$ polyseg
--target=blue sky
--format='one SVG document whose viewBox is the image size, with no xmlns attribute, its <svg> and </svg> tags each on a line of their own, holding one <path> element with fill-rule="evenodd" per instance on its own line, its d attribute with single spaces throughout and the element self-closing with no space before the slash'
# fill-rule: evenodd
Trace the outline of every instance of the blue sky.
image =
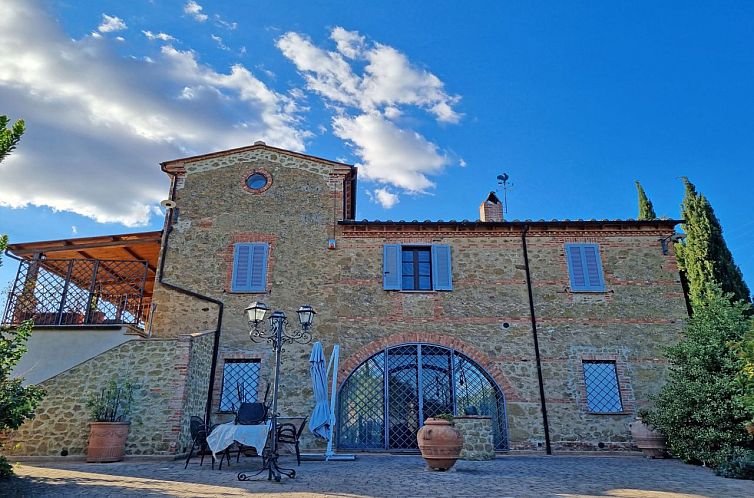
<svg viewBox="0 0 754 498">
<path fill-rule="evenodd" d="M 15 242 L 158 229 L 162 220 L 158 205 L 167 195 L 168 181 L 159 170 L 159 161 L 263 141 L 269 144 L 359 164 L 358 219 L 477 219 L 479 204 L 496 185 L 495 176 L 506 171 L 512 179 L 508 219 L 627 218 L 636 217 L 635 179 L 642 181 L 660 216 L 678 217 L 683 188 L 679 177 L 686 175 L 709 198 L 725 230 L 727 241 L 750 286 L 754 288 L 754 223 L 752 212 L 754 109 L 754 3 L 748 2 L 428 2 L 118 1 L 3 0 L 0 15 L 0 113 L 26 118 L 28 131 L 14 155 L 0 165 L 0 229 Z M 0 287 L 4 288 L 16 269 L 10 260 L 0 271 Z"/>
</svg>

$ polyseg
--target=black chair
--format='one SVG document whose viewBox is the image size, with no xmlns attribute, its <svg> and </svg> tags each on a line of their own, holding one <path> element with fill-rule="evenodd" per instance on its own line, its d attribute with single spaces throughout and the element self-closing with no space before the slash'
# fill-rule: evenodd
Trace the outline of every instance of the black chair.
<svg viewBox="0 0 754 498">
<path fill-rule="evenodd" d="M 234 423 L 237 425 L 255 425 L 265 423 L 268 417 L 267 397 L 269 392 L 269 385 L 268 383 L 263 402 L 245 402 L 245 388 L 241 385 L 237 385 L 238 397 L 240 404 L 236 414 Z"/>
<path fill-rule="evenodd" d="M 246 399 L 244 385 L 237 385 L 238 398 L 241 402 L 236 414 L 234 422 L 237 425 L 258 425 L 266 423 L 268 419 L 269 406 L 267 404 L 267 399 L 270 387 L 268 383 L 266 389 L 264 398 L 262 402 L 245 402 L 241 400 Z M 241 452 L 249 450 L 249 448 L 237 442 L 237 462 L 239 462 Z"/>
<path fill-rule="evenodd" d="M 198 451 L 201 455 L 200 464 L 202 467 L 205 454 L 209 449 L 207 441 L 207 437 L 218 424 L 209 427 L 201 417 L 195 416 L 190 417 L 190 432 L 192 440 L 192 446 L 188 455 L 184 468 L 186 469 L 190 460 L 193 455 L 194 449 L 198 447 Z M 228 450 L 226 449 L 222 455 L 220 465 L 222 465 L 222 458 L 227 457 L 229 463 L 230 459 L 230 455 Z M 212 468 L 214 471 L 214 455 L 212 458 Z"/>
<path fill-rule="evenodd" d="M 277 429 L 277 444 L 284 443 L 294 444 L 298 465 L 300 466 L 301 459 L 300 454 L 299 443 L 300 437 L 306 424 L 308 417 L 304 417 L 298 429 L 293 423 L 288 423 L 280 424 Z"/>
</svg>

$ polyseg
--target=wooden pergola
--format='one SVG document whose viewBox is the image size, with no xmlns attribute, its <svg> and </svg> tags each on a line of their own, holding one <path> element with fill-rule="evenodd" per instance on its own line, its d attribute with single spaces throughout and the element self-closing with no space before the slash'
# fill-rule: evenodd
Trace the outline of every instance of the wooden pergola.
<svg viewBox="0 0 754 498">
<path fill-rule="evenodd" d="M 43 269 L 83 289 L 90 287 L 93 274 L 89 268 L 84 271 L 71 271 L 76 261 L 76 268 L 82 268 L 82 260 L 91 261 L 98 274 L 97 289 L 104 294 L 115 294 L 122 291 L 124 286 L 132 286 L 135 293 L 142 293 L 142 303 L 150 303 L 153 293 L 161 242 L 162 231 L 146 232 L 32 242 L 17 243 L 8 245 L 7 251 L 14 256 L 34 264 L 35 271 Z M 134 263 L 143 264 L 141 271 L 142 278 L 134 279 Z M 146 322 L 149 314 L 149 306 L 145 305 L 141 311 L 141 319 Z M 28 285 L 24 282 L 17 282 L 15 286 Z M 29 280 L 28 273 L 23 279 Z"/>
</svg>

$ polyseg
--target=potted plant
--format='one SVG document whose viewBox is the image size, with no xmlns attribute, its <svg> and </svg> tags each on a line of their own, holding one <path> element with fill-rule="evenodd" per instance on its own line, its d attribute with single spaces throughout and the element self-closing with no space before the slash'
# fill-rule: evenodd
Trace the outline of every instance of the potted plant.
<svg viewBox="0 0 754 498">
<path fill-rule="evenodd" d="M 427 419 L 417 434 L 417 440 L 420 451 L 429 468 L 439 470 L 449 470 L 460 456 L 463 443 L 463 435 L 454 427 L 453 414 L 443 413 Z"/>
<path fill-rule="evenodd" d="M 629 424 L 629 429 L 636 445 L 644 454 L 647 458 L 664 458 L 666 455 L 666 450 L 667 440 L 665 436 L 652 428 L 642 420 L 645 411 L 640 411 L 635 421 Z"/>
<path fill-rule="evenodd" d="M 111 380 L 99 393 L 91 393 L 86 403 L 91 415 L 90 432 L 86 462 L 115 462 L 123 459 L 130 423 L 128 419 L 132 407 L 134 387 L 129 381 L 119 385 L 115 380 Z"/>
</svg>

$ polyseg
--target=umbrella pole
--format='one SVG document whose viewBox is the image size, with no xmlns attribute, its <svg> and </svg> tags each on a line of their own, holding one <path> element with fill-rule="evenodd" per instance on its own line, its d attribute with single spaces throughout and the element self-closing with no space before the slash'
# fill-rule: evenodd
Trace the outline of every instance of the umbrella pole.
<svg viewBox="0 0 754 498">
<path fill-rule="evenodd" d="M 325 456 L 326 461 L 344 460 L 348 461 L 355 460 L 355 456 L 347 454 L 337 455 L 333 449 L 333 443 L 336 420 L 335 414 L 337 399 L 337 386 L 339 355 L 339 345 L 334 345 L 328 368 L 328 375 L 331 368 L 333 373 L 331 389 L 330 406 L 330 428 L 327 449 Z"/>
</svg>

